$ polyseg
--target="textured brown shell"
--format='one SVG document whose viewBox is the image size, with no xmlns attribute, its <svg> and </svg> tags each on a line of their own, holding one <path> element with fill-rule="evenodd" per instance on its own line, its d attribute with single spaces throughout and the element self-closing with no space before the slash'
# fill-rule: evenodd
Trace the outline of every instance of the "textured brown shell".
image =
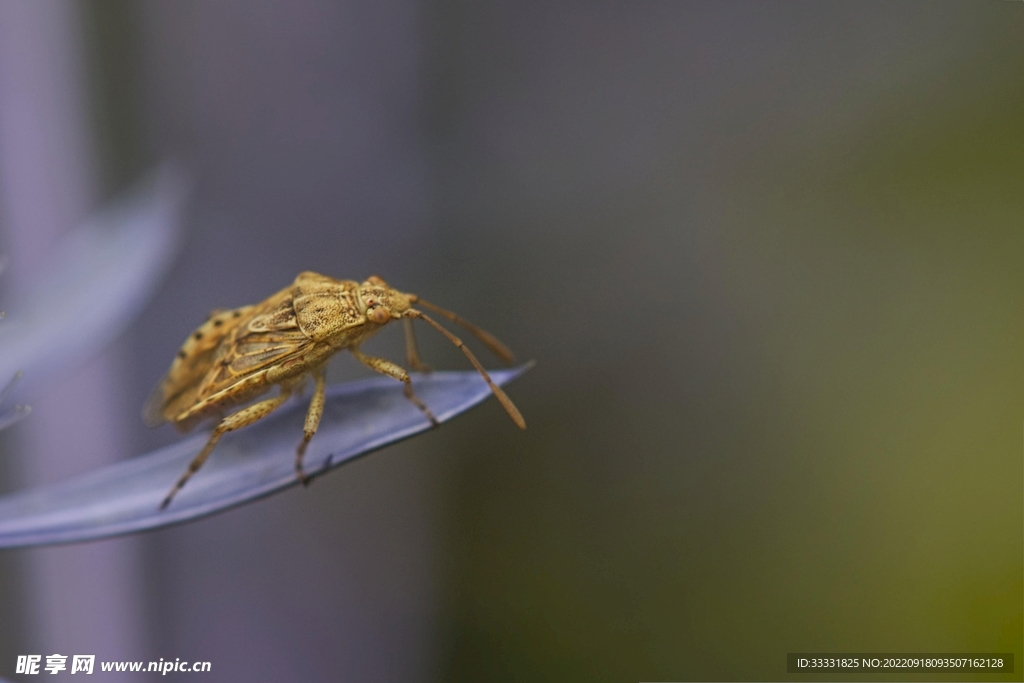
<svg viewBox="0 0 1024 683">
<path fill-rule="evenodd" d="M 264 376 L 267 368 L 286 360 L 289 355 L 302 354 L 313 342 L 298 328 L 293 304 L 292 288 L 287 288 L 259 305 L 215 313 L 186 340 L 165 377 L 154 391 L 146 405 L 143 416 L 149 426 L 169 421 L 185 431 L 207 417 L 222 413 L 224 409 L 246 402 L 271 388 Z"/>
<path fill-rule="evenodd" d="M 365 316 L 360 312 L 356 295 L 358 282 L 338 280 L 312 272 L 302 272 L 291 285 L 259 304 L 226 311 L 217 311 L 185 341 L 166 375 L 149 398 L 143 412 L 143 420 L 152 427 L 169 421 L 184 431 L 207 418 L 223 414 L 226 409 L 249 401 L 276 384 L 294 379 L 320 366 L 337 350 L 357 343 L 376 330 L 377 326 L 367 326 Z"/>
</svg>

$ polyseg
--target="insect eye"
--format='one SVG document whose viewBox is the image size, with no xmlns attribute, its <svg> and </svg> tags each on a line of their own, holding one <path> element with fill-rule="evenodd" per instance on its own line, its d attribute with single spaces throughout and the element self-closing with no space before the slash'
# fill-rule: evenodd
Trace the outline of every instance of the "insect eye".
<svg viewBox="0 0 1024 683">
<path fill-rule="evenodd" d="M 385 308 L 381 306 L 373 306 L 367 310 L 367 318 L 372 322 L 376 324 L 385 324 L 390 318 L 390 312 Z"/>
</svg>

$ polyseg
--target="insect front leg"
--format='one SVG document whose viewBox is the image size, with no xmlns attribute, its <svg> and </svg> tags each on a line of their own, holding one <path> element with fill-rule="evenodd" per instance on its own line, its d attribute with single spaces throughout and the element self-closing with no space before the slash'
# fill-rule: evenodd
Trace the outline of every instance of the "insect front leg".
<svg viewBox="0 0 1024 683">
<path fill-rule="evenodd" d="M 279 396 L 261 401 L 237 412 L 223 419 L 214 430 L 207 443 L 197 456 L 192 460 L 185 472 L 171 489 L 160 506 L 161 510 L 166 508 L 176 494 L 203 464 L 213 450 L 223 434 L 249 425 L 265 417 L 289 398 L 291 392 L 283 391 Z"/>
<path fill-rule="evenodd" d="M 418 347 L 411 319 L 406 318 L 402 320 L 404 328 L 406 349 L 407 361 L 411 369 L 419 372 L 428 373 L 432 371 L 430 367 L 424 364 L 421 360 L 419 354 Z"/>
<path fill-rule="evenodd" d="M 325 386 L 324 371 L 322 367 L 315 375 L 315 389 L 306 416 L 304 428 L 304 437 L 297 448 L 295 466 L 298 479 L 307 487 L 313 478 L 305 473 L 301 464 L 307 447 L 312 437 L 316 432 L 322 416 L 325 397 Z"/>
<path fill-rule="evenodd" d="M 429 409 L 413 392 L 409 375 L 404 369 L 393 363 L 384 359 L 368 356 L 353 347 L 349 350 L 358 360 L 368 367 L 382 374 L 395 378 L 405 384 L 404 392 L 406 397 L 423 412 L 430 421 L 433 427 L 437 427 L 439 424 L 436 418 Z"/>
</svg>

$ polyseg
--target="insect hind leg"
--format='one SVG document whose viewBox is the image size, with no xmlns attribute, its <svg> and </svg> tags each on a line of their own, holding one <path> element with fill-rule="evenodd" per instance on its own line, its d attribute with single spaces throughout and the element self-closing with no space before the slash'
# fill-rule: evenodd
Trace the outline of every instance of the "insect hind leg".
<svg viewBox="0 0 1024 683">
<path fill-rule="evenodd" d="M 439 426 L 439 422 L 427 406 L 414 394 L 411 384 L 411 379 L 406 371 L 397 365 L 384 359 L 369 356 L 363 353 L 356 348 L 350 348 L 351 353 L 361 362 L 368 367 L 380 373 L 394 378 L 404 383 L 404 394 L 415 406 L 421 410 L 430 421 L 433 428 Z"/>
<path fill-rule="evenodd" d="M 223 435 L 228 432 L 250 425 L 268 415 L 288 399 L 290 392 L 283 391 L 279 396 L 261 401 L 239 411 L 223 419 L 214 430 L 206 444 L 200 452 L 190 463 L 186 471 L 171 489 L 161 504 L 160 509 L 166 509 L 177 492 L 184 486 L 194 473 L 200 469 Z"/>
</svg>

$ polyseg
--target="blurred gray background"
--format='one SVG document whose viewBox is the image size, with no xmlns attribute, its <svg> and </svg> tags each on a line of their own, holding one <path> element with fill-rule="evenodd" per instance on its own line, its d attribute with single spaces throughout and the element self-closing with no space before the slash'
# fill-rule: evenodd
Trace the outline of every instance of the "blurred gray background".
<svg viewBox="0 0 1024 683">
<path fill-rule="evenodd" d="M 789 651 L 1015 652 L 1018 681 L 1024 657 L 1024 464 L 1023 453 L 1024 178 L 1023 3 L 678 3 L 243 2 L 5 1 L 0 12 L 0 110 L 9 114 L 0 152 L 4 251 L 12 254 L 11 287 L 52 239 L 75 223 L 161 158 L 175 156 L 194 172 L 195 190 L 181 256 L 150 306 L 116 345 L 3 440 L 4 490 L 60 478 L 92 466 L 45 439 L 59 432 L 100 461 L 142 453 L 179 438 L 170 427 L 147 432 L 137 414 L 182 341 L 211 309 L 259 302 L 307 268 L 345 279 L 377 275 L 476 321 L 538 366 L 508 389 L 530 426 L 520 434 L 494 400 L 438 430 L 350 465 L 313 485 L 180 528 L 85 546 L 0 552 L 0 675 L 13 677 L 16 654 L 96 650 L 97 658 L 210 660 L 217 681 L 783 680 Z M 444 369 L 467 367 L 462 356 L 426 328 L 419 335 L 427 362 Z M 366 350 L 401 361 L 401 333 L 387 329 Z M 333 382 L 369 374 L 349 357 L 332 364 Z M 31 100 L 30 139 L 13 113 Z"/>
</svg>

